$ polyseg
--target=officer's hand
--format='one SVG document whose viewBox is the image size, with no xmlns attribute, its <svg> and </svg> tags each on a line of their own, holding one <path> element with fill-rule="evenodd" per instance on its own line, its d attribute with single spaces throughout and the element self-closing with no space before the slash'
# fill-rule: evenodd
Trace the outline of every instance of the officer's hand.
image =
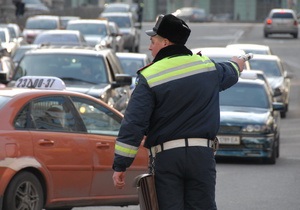
<svg viewBox="0 0 300 210">
<path fill-rule="evenodd" d="M 231 61 L 233 61 L 238 64 L 239 68 L 239 71 L 242 72 L 244 70 L 245 60 L 237 57 L 238 56 L 235 56 L 231 58 Z"/>
<path fill-rule="evenodd" d="M 112 179 L 113 177 L 114 186 L 119 189 L 122 189 L 125 185 L 125 172 L 114 172 L 113 176 Z"/>
</svg>

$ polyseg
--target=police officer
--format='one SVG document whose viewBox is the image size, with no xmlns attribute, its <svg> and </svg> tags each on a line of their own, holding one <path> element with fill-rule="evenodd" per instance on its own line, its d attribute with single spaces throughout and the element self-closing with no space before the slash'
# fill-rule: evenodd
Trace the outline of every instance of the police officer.
<svg viewBox="0 0 300 210">
<path fill-rule="evenodd" d="M 113 176 L 114 186 L 121 189 L 125 184 L 125 171 L 132 163 L 142 140 L 146 136 L 144 146 L 149 149 L 153 163 L 158 201 L 160 210 L 176 210 L 199 209 L 212 210 L 217 209 L 215 199 L 216 170 L 215 165 L 214 151 L 212 147 L 219 128 L 220 115 L 219 104 L 219 92 L 232 86 L 238 81 L 238 77 L 244 66 L 244 60 L 234 57 L 229 62 L 216 63 L 205 56 L 198 54 L 193 54 L 185 45 L 191 31 L 186 23 L 171 14 L 159 16 L 153 29 L 145 32 L 150 36 L 151 43 L 149 48 L 154 58 L 153 62 L 138 72 L 138 80 L 125 113 L 116 143 L 113 167 L 114 172 Z"/>
</svg>

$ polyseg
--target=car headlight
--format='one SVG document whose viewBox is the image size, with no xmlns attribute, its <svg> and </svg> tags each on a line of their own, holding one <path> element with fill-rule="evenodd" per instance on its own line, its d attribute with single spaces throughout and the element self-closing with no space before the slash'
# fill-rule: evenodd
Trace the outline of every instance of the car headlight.
<svg viewBox="0 0 300 210">
<path fill-rule="evenodd" d="M 253 133 L 269 133 L 271 131 L 271 127 L 267 125 L 247 125 L 245 126 L 244 126 L 242 130 L 243 132 L 247 132 L 252 134 Z"/>
</svg>

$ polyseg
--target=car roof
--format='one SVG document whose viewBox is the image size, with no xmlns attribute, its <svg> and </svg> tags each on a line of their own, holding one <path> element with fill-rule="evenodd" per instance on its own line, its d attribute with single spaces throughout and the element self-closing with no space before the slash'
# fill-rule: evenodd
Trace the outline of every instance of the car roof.
<svg viewBox="0 0 300 210">
<path fill-rule="evenodd" d="M 37 16 L 32 16 L 27 19 L 27 20 L 36 19 L 59 19 L 59 16 L 51 15 L 35 15 Z"/>
<path fill-rule="evenodd" d="M 251 60 L 280 60 L 280 58 L 276 55 L 269 55 L 255 54 Z"/>
<path fill-rule="evenodd" d="M 63 34 L 61 35 L 66 34 L 72 34 L 79 35 L 80 33 L 80 31 L 76 30 L 59 30 L 53 29 L 55 30 L 47 30 L 42 32 L 41 34 Z"/>
<path fill-rule="evenodd" d="M 96 49 L 92 47 L 74 46 L 53 46 L 49 45 L 51 46 L 42 46 L 38 48 L 36 48 L 26 53 L 27 54 L 36 54 L 59 53 L 65 53 L 74 54 L 99 55 L 105 55 L 112 52 L 112 50 L 110 49 L 104 48 L 106 49 L 96 50 Z"/>
<path fill-rule="evenodd" d="M 105 4 L 105 7 L 117 7 L 122 6 L 130 8 L 130 4 L 126 3 L 118 2 L 113 2 L 115 3 L 111 3 Z"/>
<path fill-rule="evenodd" d="M 135 58 L 145 58 L 149 56 L 145 53 L 139 53 L 123 52 L 118 52 L 115 54 L 119 57 Z"/>
<path fill-rule="evenodd" d="M 103 14 L 103 17 L 112 16 L 118 16 L 123 17 L 132 16 L 132 13 L 128 12 L 120 13 L 114 12 L 110 12 L 112 13 L 104 13 L 100 15 L 102 16 Z"/>
<path fill-rule="evenodd" d="M 278 12 L 288 12 L 293 13 L 295 12 L 291 9 L 283 8 L 274 8 L 270 11 L 271 13 Z"/>
<path fill-rule="evenodd" d="M 73 24 L 84 23 L 88 24 L 89 23 L 95 23 L 104 24 L 108 24 L 108 20 L 102 19 L 78 19 L 76 20 L 71 20 L 67 23 L 69 24 Z"/>
<path fill-rule="evenodd" d="M 202 52 L 201 53 L 202 55 L 209 56 L 213 55 L 214 57 L 223 56 L 221 57 L 225 56 L 228 57 L 237 56 L 245 54 L 245 51 L 244 51 L 240 49 L 233 49 L 235 48 L 230 49 L 225 47 L 205 47 L 203 48 L 194 48 L 190 50 L 194 53 Z"/>
<path fill-rule="evenodd" d="M 268 50 L 269 48 L 270 47 L 266 45 L 254 44 L 230 44 L 225 47 L 236 47 L 242 49 L 255 49 Z"/>
<path fill-rule="evenodd" d="M 76 96 L 86 98 L 93 101 L 96 101 L 106 107 L 112 109 L 121 116 L 123 115 L 120 112 L 114 108 L 111 107 L 100 99 L 94 97 L 87 94 L 74 91 L 65 90 L 48 90 L 44 89 L 26 88 L 8 87 L 4 87 L 6 88 L 2 88 L 0 92 L 0 96 L 11 97 L 12 99 L 10 100 L 16 100 L 28 98 L 28 99 L 32 99 L 38 97 L 48 96 L 55 95 L 61 95 L 66 96 L 64 95 L 72 96 Z"/>
<path fill-rule="evenodd" d="M 262 80 L 257 78 L 249 78 L 251 77 L 247 78 L 242 78 L 240 77 L 238 81 L 238 83 L 245 84 L 254 84 L 261 85 L 265 85 L 265 81 Z"/>
</svg>

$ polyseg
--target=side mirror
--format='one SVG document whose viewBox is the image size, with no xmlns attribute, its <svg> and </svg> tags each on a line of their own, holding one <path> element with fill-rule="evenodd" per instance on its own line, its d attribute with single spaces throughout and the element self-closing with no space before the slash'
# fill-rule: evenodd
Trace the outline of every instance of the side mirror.
<svg viewBox="0 0 300 210">
<path fill-rule="evenodd" d="M 132 84 L 132 77 L 130 75 L 126 74 L 116 74 L 115 79 L 116 77 L 116 81 L 114 85 L 112 86 L 116 87 L 129 86 Z"/>
<path fill-rule="evenodd" d="M 6 73 L 0 72 L 0 83 L 7 84 L 9 81 L 8 73 Z"/>
</svg>

